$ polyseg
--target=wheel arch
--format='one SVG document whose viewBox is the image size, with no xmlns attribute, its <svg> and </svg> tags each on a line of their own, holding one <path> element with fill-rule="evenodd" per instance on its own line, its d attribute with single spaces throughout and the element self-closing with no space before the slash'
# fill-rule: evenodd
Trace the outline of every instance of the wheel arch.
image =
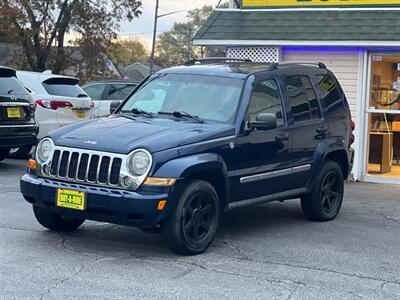
<svg viewBox="0 0 400 300">
<path fill-rule="evenodd" d="M 344 140 L 338 137 L 339 138 L 332 138 L 320 143 L 317 148 L 314 156 L 314 160 L 310 175 L 310 178 L 307 187 L 310 191 L 312 188 L 315 181 L 318 176 L 321 166 L 328 160 L 336 162 L 340 167 L 342 171 L 344 179 L 346 179 L 349 177 L 351 170 L 351 164 L 349 160 L 350 155 L 345 144 Z"/>
<path fill-rule="evenodd" d="M 202 180 L 211 184 L 216 191 L 219 197 L 221 205 L 222 212 L 229 203 L 230 192 L 228 174 L 225 162 L 220 155 L 213 153 L 205 153 L 201 154 L 188 156 L 171 160 L 160 167 L 153 175 L 154 177 L 171 178 L 176 178 L 181 185 L 186 180 Z"/>
</svg>

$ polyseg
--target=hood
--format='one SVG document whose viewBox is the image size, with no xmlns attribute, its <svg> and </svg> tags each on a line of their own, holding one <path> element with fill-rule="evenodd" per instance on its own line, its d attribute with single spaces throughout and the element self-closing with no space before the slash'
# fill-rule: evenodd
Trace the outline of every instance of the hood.
<svg viewBox="0 0 400 300">
<path fill-rule="evenodd" d="M 60 146 L 117 153 L 126 154 L 137 148 L 143 148 L 152 153 L 198 142 L 223 137 L 234 134 L 234 127 L 230 125 L 214 123 L 199 123 L 184 121 L 178 121 L 166 118 L 158 118 L 150 119 L 139 117 L 135 120 L 124 117 L 116 116 L 111 116 L 106 118 L 100 118 L 72 124 L 52 132 L 49 135 L 53 140 L 56 145 Z"/>
</svg>

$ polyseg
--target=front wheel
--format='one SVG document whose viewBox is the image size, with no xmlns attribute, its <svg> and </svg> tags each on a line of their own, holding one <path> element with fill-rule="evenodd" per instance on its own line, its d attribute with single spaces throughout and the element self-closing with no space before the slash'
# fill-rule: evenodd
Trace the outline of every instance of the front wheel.
<svg viewBox="0 0 400 300">
<path fill-rule="evenodd" d="M 4 160 L 8 155 L 10 150 L 11 149 L 0 149 L 0 161 Z"/>
<path fill-rule="evenodd" d="M 219 222 L 220 208 L 218 196 L 214 188 L 207 182 L 199 180 L 194 180 L 189 183 L 183 191 L 174 210 L 167 220 L 161 227 L 161 232 L 167 244 L 171 250 L 179 254 L 188 255 L 193 255 L 202 253 L 210 246 L 215 237 Z"/>
<path fill-rule="evenodd" d="M 304 196 L 301 200 L 302 209 L 307 219 L 314 221 L 329 221 L 335 219 L 339 212 L 342 204 L 344 192 L 344 180 L 342 171 L 339 165 L 333 161 L 327 161 L 322 167 L 315 185 L 311 193 Z"/>
<path fill-rule="evenodd" d="M 35 206 L 33 206 L 34 215 L 39 223 L 44 227 L 50 230 L 55 231 L 71 231 L 75 230 L 83 224 L 85 220 L 67 217 L 58 214 L 54 214 L 43 208 Z"/>
</svg>

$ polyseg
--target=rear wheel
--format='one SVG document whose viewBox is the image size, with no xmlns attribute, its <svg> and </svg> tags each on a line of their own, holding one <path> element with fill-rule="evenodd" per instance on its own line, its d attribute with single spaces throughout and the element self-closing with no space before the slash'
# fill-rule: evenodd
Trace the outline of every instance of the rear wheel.
<svg viewBox="0 0 400 300">
<path fill-rule="evenodd" d="M 4 160 L 8 155 L 10 150 L 11 149 L 0 149 L 0 161 Z"/>
<path fill-rule="evenodd" d="M 39 223 L 44 227 L 50 230 L 57 231 L 71 231 L 75 230 L 83 224 L 85 220 L 67 217 L 58 214 L 54 214 L 43 208 L 35 206 L 33 206 L 34 215 Z"/>
<path fill-rule="evenodd" d="M 32 148 L 32 146 L 24 146 L 22 147 L 16 148 L 12 148 L 9 153 L 8 157 L 15 158 L 23 159 L 28 157 L 29 154 Z"/>
<path fill-rule="evenodd" d="M 167 244 L 171 250 L 179 254 L 188 255 L 193 255 L 202 253 L 210 246 L 215 237 L 219 222 L 220 208 L 218 196 L 214 188 L 207 182 L 199 180 L 195 180 L 190 182 L 184 190 L 175 209 L 164 224 L 161 227 L 161 232 L 164 237 Z"/>
<path fill-rule="evenodd" d="M 305 196 L 301 199 L 301 203 L 304 214 L 308 219 L 315 221 L 329 221 L 334 219 L 338 214 L 342 205 L 344 190 L 344 180 L 341 168 L 335 161 L 327 161 L 322 167 L 316 183 L 311 193 Z"/>
</svg>

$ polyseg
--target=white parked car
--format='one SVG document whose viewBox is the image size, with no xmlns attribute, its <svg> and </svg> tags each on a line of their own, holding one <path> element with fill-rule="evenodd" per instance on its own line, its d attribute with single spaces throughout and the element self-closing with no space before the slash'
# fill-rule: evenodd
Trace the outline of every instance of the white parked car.
<svg viewBox="0 0 400 300">
<path fill-rule="evenodd" d="M 89 119 L 93 117 L 94 105 L 92 100 L 82 89 L 78 84 L 80 79 L 70 77 L 52 74 L 49 70 L 41 73 L 21 71 L 17 71 L 17 77 L 31 93 L 31 95 L 36 104 L 36 111 L 35 113 L 36 119 L 39 124 L 39 139 L 51 131 L 72 123 L 78 121 Z M 25 157 L 31 149 L 13 149 L 10 156 L 19 157 Z"/>
<path fill-rule="evenodd" d="M 94 113 L 95 117 L 104 116 L 110 114 L 111 103 L 119 101 L 121 104 L 123 100 L 125 100 L 136 87 L 140 83 L 124 80 L 107 80 L 103 81 L 92 82 L 84 85 L 83 84 L 82 88 L 93 100 L 95 108 L 95 112 Z"/>
</svg>

